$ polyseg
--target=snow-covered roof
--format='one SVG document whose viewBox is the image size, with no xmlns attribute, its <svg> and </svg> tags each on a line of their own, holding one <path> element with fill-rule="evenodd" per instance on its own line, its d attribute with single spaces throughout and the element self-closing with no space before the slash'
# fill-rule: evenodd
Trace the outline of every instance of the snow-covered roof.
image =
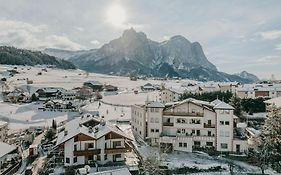
<svg viewBox="0 0 281 175">
<path fill-rule="evenodd" d="M 127 168 L 119 168 L 121 169 L 116 169 L 107 171 L 99 172 L 91 173 L 88 175 L 131 175 L 131 174 Z"/>
<path fill-rule="evenodd" d="M 107 123 L 103 122 L 101 122 L 101 119 L 96 117 L 90 116 L 87 116 L 83 117 L 79 117 L 72 120 L 66 123 L 64 131 L 60 132 L 58 135 L 57 141 L 56 145 L 59 145 L 79 134 L 83 134 L 95 139 L 98 139 L 107 134 L 111 132 L 113 132 L 126 138 L 131 140 L 132 139 L 128 136 L 120 129 L 116 126 L 108 122 Z M 85 126 L 83 124 L 90 121 L 90 120 L 94 120 L 98 122 L 99 124 L 93 127 L 93 128 Z"/>
<path fill-rule="evenodd" d="M 101 86 L 103 84 L 98 81 L 88 81 L 84 83 L 89 83 L 93 85 L 96 85 Z"/>
<path fill-rule="evenodd" d="M 272 105 L 275 105 L 277 108 L 281 107 L 281 97 L 276 97 L 278 98 L 274 98 L 264 101 L 264 103 Z"/>
<path fill-rule="evenodd" d="M 151 101 L 153 102 L 148 102 L 148 105 L 147 103 L 146 107 L 151 108 L 164 108 L 165 106 L 165 105 L 157 101 Z"/>
<path fill-rule="evenodd" d="M 233 109 L 235 108 L 230 105 L 224 102 L 220 103 L 214 106 L 214 109 L 230 109 L 235 110 Z"/>
<path fill-rule="evenodd" d="M 233 109 L 235 108 L 230 105 L 224 102 L 219 100 L 220 99 L 217 99 L 212 102 L 210 103 L 214 104 L 214 107 L 212 108 L 217 109 L 228 109 L 235 110 Z"/>
<path fill-rule="evenodd" d="M 0 158 L 1 158 L 7 154 L 8 154 L 13 151 L 17 149 L 15 146 L 11 145 L 8 144 L 0 141 L 0 149 L 1 147 L 0 152 Z"/>
</svg>

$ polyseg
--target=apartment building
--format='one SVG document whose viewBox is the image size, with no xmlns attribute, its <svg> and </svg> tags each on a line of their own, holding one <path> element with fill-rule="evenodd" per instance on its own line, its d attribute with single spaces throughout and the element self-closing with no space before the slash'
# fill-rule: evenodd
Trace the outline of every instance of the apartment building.
<svg viewBox="0 0 281 175">
<path fill-rule="evenodd" d="M 58 134 L 57 141 L 56 145 L 58 149 L 64 153 L 64 165 L 67 166 L 80 165 L 89 164 L 89 165 L 97 163 L 98 164 L 105 164 L 109 162 L 120 162 L 125 161 L 124 154 L 131 151 L 130 142 L 131 138 L 126 135 L 123 131 L 116 126 L 97 117 L 95 117 L 89 114 L 85 114 L 66 123 L 63 130 Z"/>
<path fill-rule="evenodd" d="M 160 102 L 164 104 L 167 103 L 171 102 L 175 102 L 179 101 L 180 96 L 185 92 L 183 91 L 181 91 L 177 90 L 179 91 L 172 89 L 165 89 L 167 88 L 163 89 L 159 92 L 159 98 Z"/>
<path fill-rule="evenodd" d="M 213 148 L 218 151 L 227 152 L 233 152 L 242 153 L 247 151 L 247 140 L 237 137 L 234 131 L 238 118 L 233 113 L 234 108 L 228 104 L 219 100 L 216 100 L 210 103 L 193 99 L 189 99 L 171 104 L 172 103 L 164 105 L 159 102 L 148 102 L 144 105 L 136 105 L 132 106 L 132 129 L 134 133 L 155 146 L 170 148 L 174 150 L 190 152 L 200 148 Z"/>
</svg>

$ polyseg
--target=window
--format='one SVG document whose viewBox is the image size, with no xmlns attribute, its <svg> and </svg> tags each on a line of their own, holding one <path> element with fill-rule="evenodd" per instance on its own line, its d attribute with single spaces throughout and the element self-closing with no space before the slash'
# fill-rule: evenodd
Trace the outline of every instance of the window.
<svg viewBox="0 0 281 175">
<path fill-rule="evenodd" d="M 77 161 L 77 157 L 74 157 L 73 160 L 74 163 L 78 162 Z"/>
<path fill-rule="evenodd" d="M 94 143 L 88 143 L 88 149 L 93 149 L 94 147 Z"/>
<path fill-rule="evenodd" d="M 100 155 L 97 155 L 97 159 L 99 162 L 101 158 Z"/>
<path fill-rule="evenodd" d="M 113 146 L 114 148 L 122 146 L 121 145 L 121 141 L 113 141 Z"/>
<path fill-rule="evenodd" d="M 115 158 L 121 158 L 121 154 L 117 154 L 116 153 Z"/>
<path fill-rule="evenodd" d="M 155 112 L 159 112 L 159 108 L 155 108 L 155 110 L 154 108 Z"/>
<path fill-rule="evenodd" d="M 177 133 L 181 133 L 181 129 L 177 129 Z"/>
<path fill-rule="evenodd" d="M 141 130 L 140 132 L 139 130 L 140 136 L 142 134 Z"/>
<path fill-rule="evenodd" d="M 66 157 L 66 163 L 70 163 L 70 158 Z"/>
<path fill-rule="evenodd" d="M 180 143 L 179 141 L 179 147 L 182 147 L 183 146 L 181 141 Z"/>
<path fill-rule="evenodd" d="M 211 125 L 211 120 L 208 120 L 208 125 Z"/>
<path fill-rule="evenodd" d="M 104 155 L 104 160 L 107 160 L 107 154 Z"/>
<path fill-rule="evenodd" d="M 209 146 L 213 146 L 213 142 L 206 142 L 206 145 Z"/>
<path fill-rule="evenodd" d="M 200 147 L 201 144 L 200 141 L 194 141 L 194 146 L 196 147 Z"/>
<path fill-rule="evenodd" d="M 177 119 L 177 123 L 181 123 L 181 119 Z"/>
<path fill-rule="evenodd" d="M 208 136 L 211 136 L 211 131 L 208 131 Z"/>
<path fill-rule="evenodd" d="M 181 133 L 185 133 L 185 129 L 181 129 Z"/>
<path fill-rule="evenodd" d="M 195 109 L 192 109 L 192 113 L 195 113 Z"/>
<path fill-rule="evenodd" d="M 229 125 L 230 124 L 229 121 L 225 121 L 225 125 Z"/>
<path fill-rule="evenodd" d="M 151 129 L 151 132 L 154 132 L 154 129 Z"/>
<path fill-rule="evenodd" d="M 77 145 L 74 145 L 74 151 L 77 151 Z"/>
<path fill-rule="evenodd" d="M 192 130 L 192 134 L 195 134 L 195 130 Z"/>
<path fill-rule="evenodd" d="M 229 110 L 225 110 L 226 115 L 227 114 L 230 114 L 230 111 Z"/>
<path fill-rule="evenodd" d="M 229 131 L 225 131 L 224 136 L 226 137 L 230 137 L 230 132 Z"/>
<path fill-rule="evenodd" d="M 159 123 L 159 118 L 155 118 L 155 123 Z"/>
<path fill-rule="evenodd" d="M 156 129 L 155 132 L 158 133 L 159 131 L 159 129 Z"/>
<path fill-rule="evenodd" d="M 154 118 L 151 118 L 150 121 L 152 123 L 154 123 Z"/>
<path fill-rule="evenodd" d="M 187 147 L 187 143 L 184 143 L 184 147 L 186 148 Z"/>
<path fill-rule="evenodd" d="M 197 130 L 196 133 L 197 136 L 200 136 L 200 130 Z"/>
<path fill-rule="evenodd" d="M 224 125 L 224 121 L 220 121 L 220 125 Z"/>
<path fill-rule="evenodd" d="M 221 143 L 221 149 L 227 149 L 228 148 L 228 144 L 225 143 Z"/>
</svg>

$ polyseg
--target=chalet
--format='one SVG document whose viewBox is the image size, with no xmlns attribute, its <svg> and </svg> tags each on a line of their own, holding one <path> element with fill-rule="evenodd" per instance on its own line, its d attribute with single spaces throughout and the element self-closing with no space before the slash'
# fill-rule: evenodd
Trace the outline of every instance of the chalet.
<svg viewBox="0 0 281 175">
<path fill-rule="evenodd" d="M 15 89 L 15 90 L 4 95 L 6 96 L 3 98 L 5 102 L 18 103 L 26 102 L 27 101 L 29 97 L 27 92 L 23 92 L 23 91 L 19 89 Z"/>
<path fill-rule="evenodd" d="M 118 87 L 111 85 L 104 85 L 104 90 L 110 92 L 119 90 L 118 89 Z"/>
<path fill-rule="evenodd" d="M 76 97 L 79 99 L 88 99 L 93 97 L 93 90 L 92 88 L 83 86 L 84 87 L 81 87 L 73 89 L 75 92 L 76 90 Z"/>
<path fill-rule="evenodd" d="M 103 89 L 103 84 L 98 81 L 87 81 L 86 83 L 85 81 L 83 85 L 88 87 L 92 88 L 93 91 L 102 91 Z"/>
<path fill-rule="evenodd" d="M 124 156 L 126 152 L 131 152 L 131 145 L 130 147 L 131 138 L 126 135 L 123 131 L 116 126 L 99 118 L 100 117 L 95 117 L 89 114 L 85 114 L 80 117 L 74 119 L 66 123 L 64 127 L 64 130 L 59 133 L 58 134 L 56 146 L 60 151 L 63 151 L 64 155 L 64 166 L 83 165 L 87 164 L 90 165 L 101 164 L 105 164 L 109 162 L 124 162 L 125 158 Z"/>
<path fill-rule="evenodd" d="M 141 87 L 142 91 L 154 91 L 155 89 L 155 87 L 150 83 L 148 83 L 142 86 Z"/>
<path fill-rule="evenodd" d="M 51 100 L 53 99 L 57 99 L 58 95 L 59 95 L 64 91 L 66 90 L 62 88 L 50 87 L 45 87 L 47 88 L 42 88 L 37 90 L 36 92 L 38 95 L 39 100 L 43 101 L 51 99 Z"/>
</svg>

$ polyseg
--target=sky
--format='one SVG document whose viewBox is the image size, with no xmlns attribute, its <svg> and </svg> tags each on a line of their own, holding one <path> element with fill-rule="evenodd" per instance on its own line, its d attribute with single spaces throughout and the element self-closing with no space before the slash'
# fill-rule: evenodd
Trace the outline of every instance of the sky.
<svg viewBox="0 0 281 175">
<path fill-rule="evenodd" d="M 119 37 L 124 30 L 132 27 L 136 30 L 146 33 L 147 37 L 153 40 L 160 42 L 166 40 L 175 35 L 182 35 L 192 42 L 198 41 L 202 46 L 207 58 L 221 71 L 229 73 L 236 73 L 245 70 L 255 74 L 261 78 L 271 78 L 272 73 L 276 79 L 281 79 L 281 34 L 281 0 L 210 0 L 0 0 L 0 45 L 10 45 L 22 48 L 32 49 L 57 48 L 71 50 L 89 49 L 98 48 L 111 40 Z"/>
</svg>

